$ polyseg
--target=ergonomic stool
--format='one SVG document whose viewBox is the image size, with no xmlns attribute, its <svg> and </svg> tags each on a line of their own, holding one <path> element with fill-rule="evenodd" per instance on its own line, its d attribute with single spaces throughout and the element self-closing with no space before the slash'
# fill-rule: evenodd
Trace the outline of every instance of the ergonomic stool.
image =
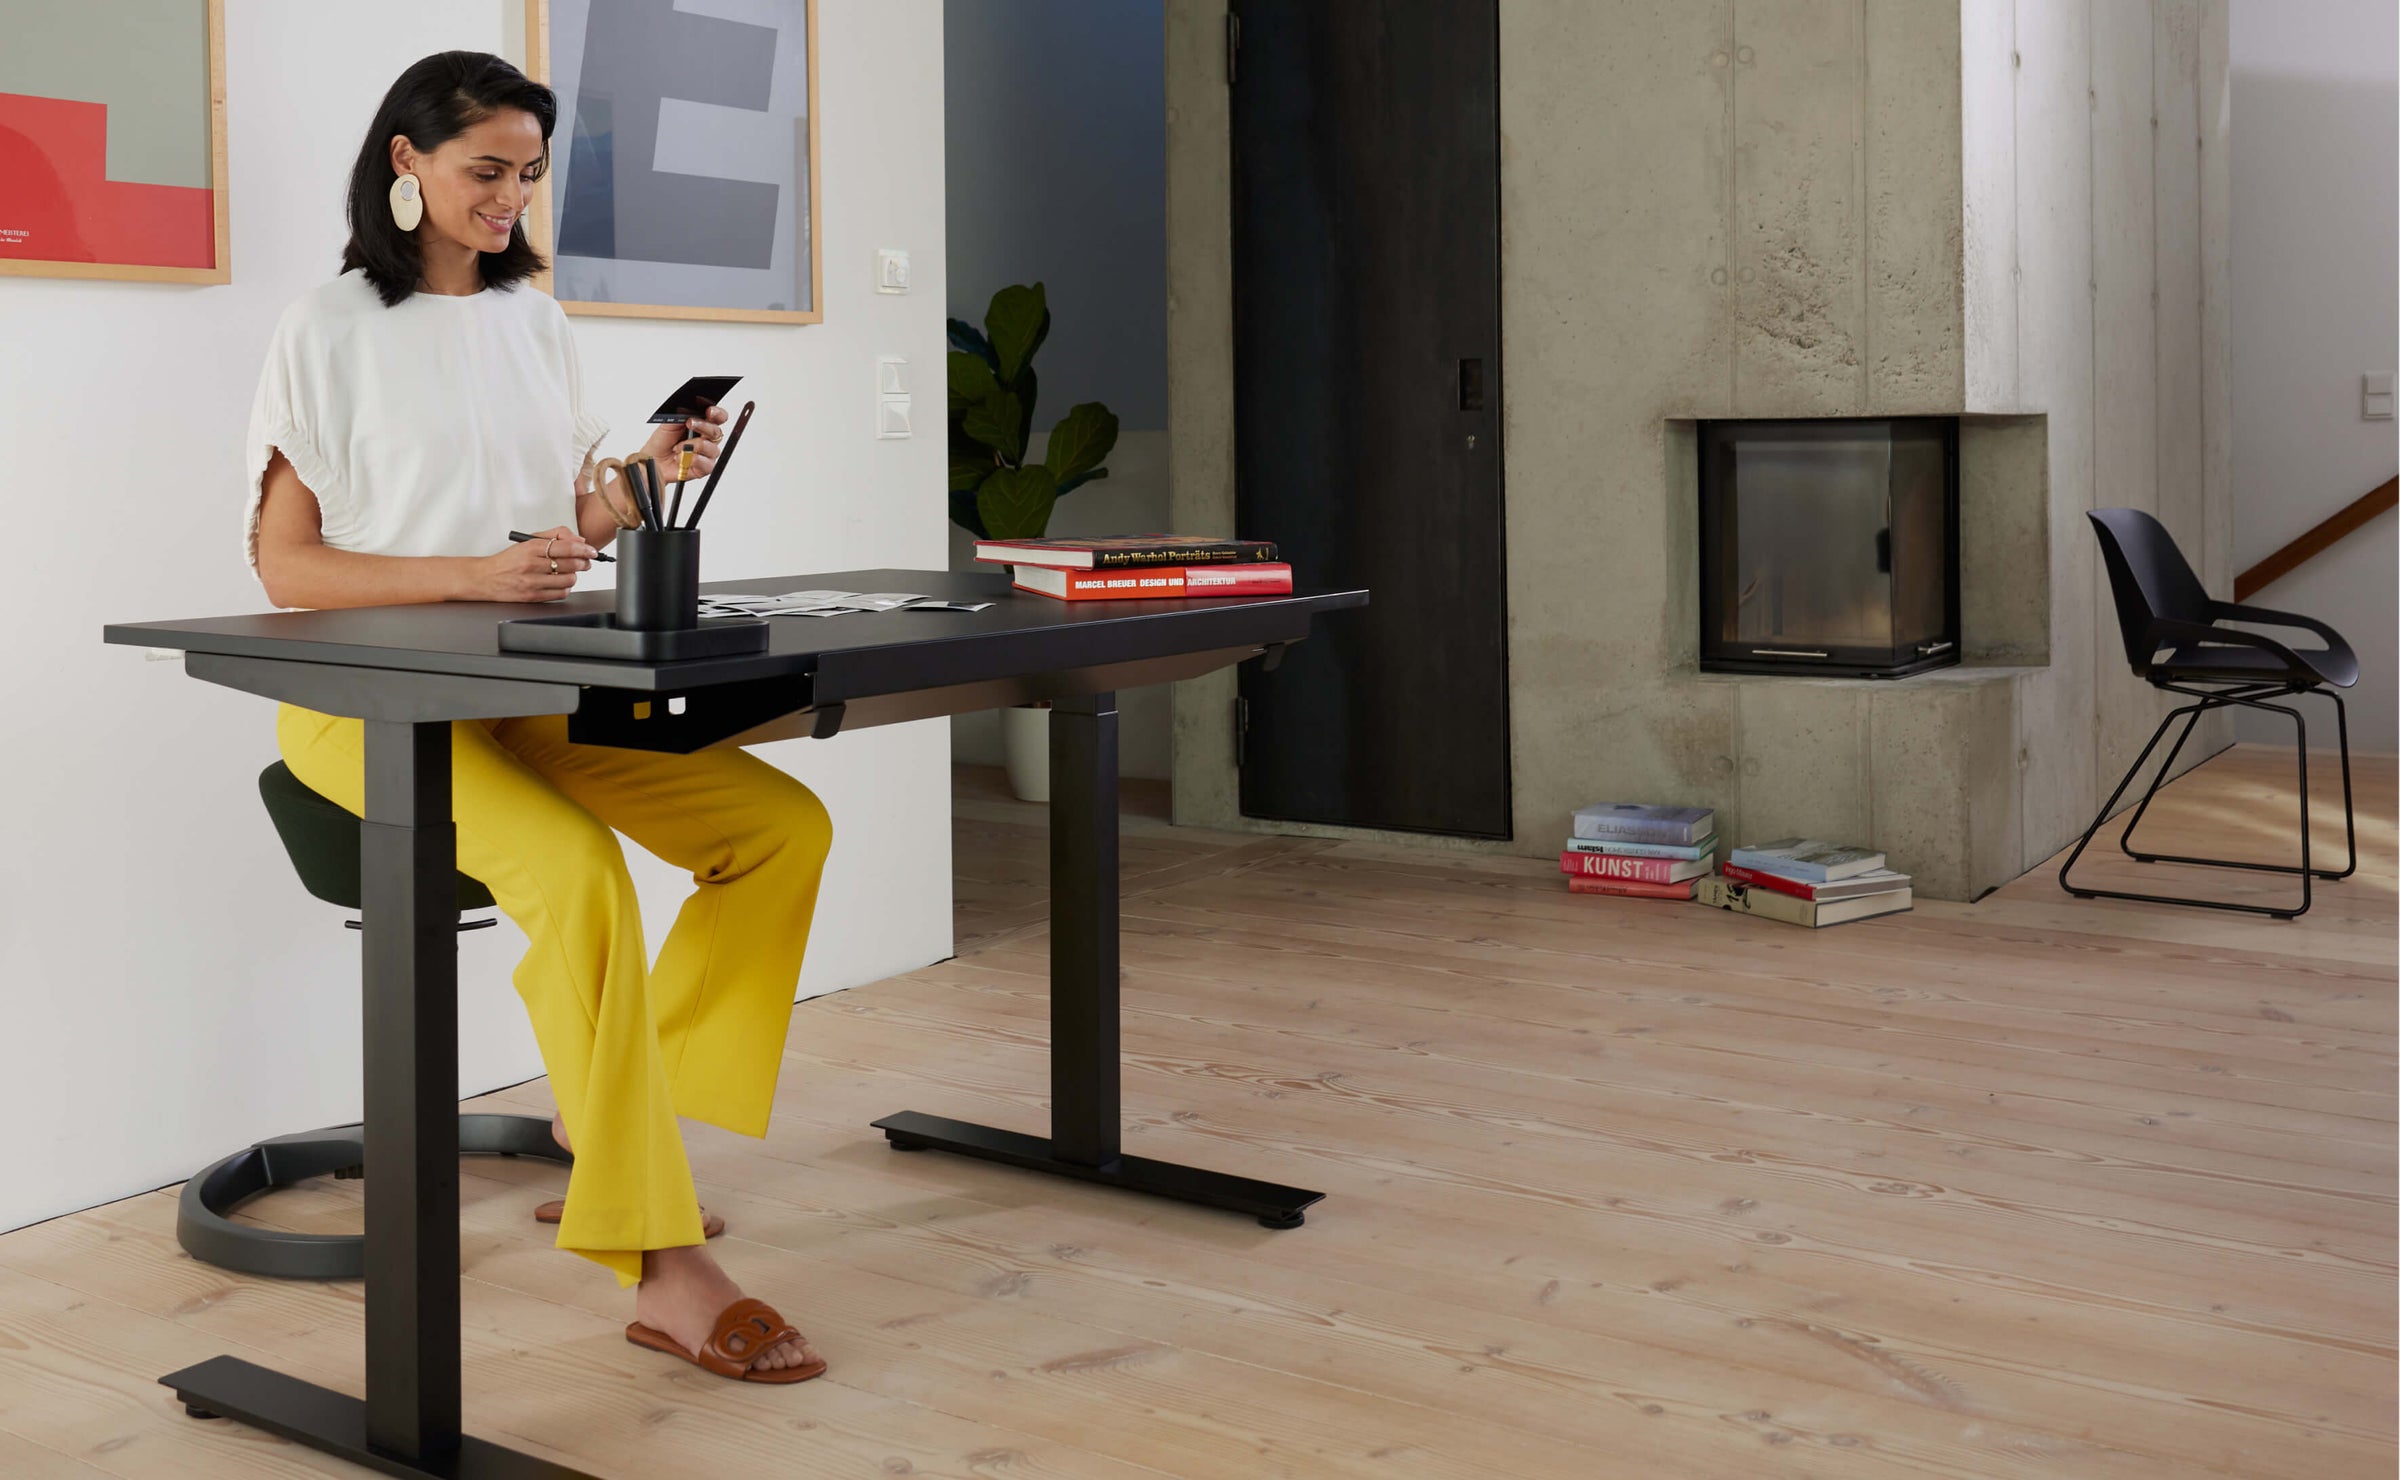
<svg viewBox="0 0 2400 1480">
<path fill-rule="evenodd" d="M 363 1124 L 354 1123 L 279 1136 L 253 1144 L 208 1166 L 186 1182 L 179 1199 L 177 1242 L 196 1259 L 242 1273 L 294 1279 L 358 1279 L 365 1271 L 364 1234 L 306 1234 L 233 1221 L 230 1214 L 251 1197 L 330 1173 L 340 1180 L 364 1176 Z M 361 910 L 360 819 L 302 783 L 280 759 L 258 777 L 262 801 L 304 887 L 315 897 L 350 910 Z M 528 1116 L 471 1113 L 458 1116 L 461 1153 L 539 1157 L 571 1165 L 573 1155 L 558 1145 L 547 1121 Z M 461 872 L 455 874 L 459 913 L 494 908 L 494 898 L 482 883 Z M 459 933 L 496 925 L 495 916 L 457 922 Z"/>
</svg>

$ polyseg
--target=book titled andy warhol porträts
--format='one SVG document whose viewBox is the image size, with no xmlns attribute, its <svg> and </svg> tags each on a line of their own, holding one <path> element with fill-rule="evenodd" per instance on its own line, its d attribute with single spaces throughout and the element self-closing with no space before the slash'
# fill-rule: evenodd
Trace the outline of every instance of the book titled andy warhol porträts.
<svg viewBox="0 0 2400 1480">
<path fill-rule="evenodd" d="M 978 562 L 1071 569 L 1099 570 L 1155 566 L 1199 566 L 1275 562 L 1279 551 L 1274 543 L 1156 533 L 1101 537 L 1068 537 L 979 541 L 974 550 Z"/>
</svg>

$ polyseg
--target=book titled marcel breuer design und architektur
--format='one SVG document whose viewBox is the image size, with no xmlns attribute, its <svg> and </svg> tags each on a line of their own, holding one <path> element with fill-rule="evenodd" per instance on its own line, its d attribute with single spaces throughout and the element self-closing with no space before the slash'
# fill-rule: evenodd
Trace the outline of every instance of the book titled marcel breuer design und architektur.
<svg viewBox="0 0 2400 1480">
<path fill-rule="evenodd" d="M 1012 577 L 1015 588 L 1069 601 L 1277 595 L 1288 594 L 1294 589 L 1288 564 L 1263 562 L 1212 566 L 1143 567 L 1093 570 L 1016 565 Z"/>
</svg>

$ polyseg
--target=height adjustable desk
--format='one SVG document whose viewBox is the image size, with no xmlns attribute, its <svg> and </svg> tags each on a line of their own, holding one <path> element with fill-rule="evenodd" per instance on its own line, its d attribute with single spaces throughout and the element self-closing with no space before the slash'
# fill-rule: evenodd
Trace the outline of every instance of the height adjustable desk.
<svg viewBox="0 0 2400 1480">
<path fill-rule="evenodd" d="M 442 603 L 109 625 L 106 642 L 183 650 L 191 677 L 365 722 L 365 817 L 362 823 L 366 1393 L 364 1401 L 225 1355 L 162 1377 L 194 1413 L 232 1417 L 393 1475 L 475 1480 L 592 1480 L 582 1472 L 462 1434 L 459 1279 L 455 856 L 449 724 L 455 720 L 565 714 L 571 741 L 678 754 L 1048 700 L 1051 719 L 1052 1123 L 1047 1137 L 903 1111 L 873 1123 L 898 1150 L 936 1149 L 1246 1214 L 1271 1227 L 1296 1227 L 1321 1193 L 1121 1154 L 1116 690 L 1197 676 L 1248 659 L 1274 664 L 1320 613 L 1366 604 L 1364 590 L 1234 599 L 1063 603 L 1011 591 L 1003 575 L 876 570 L 714 583 L 702 589 L 906 591 L 995 604 L 978 613 L 895 611 L 826 618 L 773 617 L 765 652 L 655 664 L 500 650 L 501 620 L 608 609 L 612 596 L 597 590 L 545 605 Z"/>
</svg>

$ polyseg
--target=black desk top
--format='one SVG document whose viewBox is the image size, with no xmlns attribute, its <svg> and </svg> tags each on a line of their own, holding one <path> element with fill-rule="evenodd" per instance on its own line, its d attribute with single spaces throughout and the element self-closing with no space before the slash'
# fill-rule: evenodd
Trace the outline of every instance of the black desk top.
<svg viewBox="0 0 2400 1480">
<path fill-rule="evenodd" d="M 1014 591 L 1003 573 L 871 570 L 706 582 L 703 592 L 777 593 L 800 590 L 897 591 L 995 603 L 984 612 L 888 611 L 823 618 L 769 617 L 770 645 L 765 652 L 659 664 L 501 651 L 496 626 L 507 619 L 613 609 L 613 591 L 586 590 L 554 603 L 432 603 L 107 625 L 102 636 L 110 643 L 363 667 L 661 692 L 808 673 L 820 702 L 1015 675 L 1300 639 L 1316 613 L 1367 604 L 1365 590 L 1299 592 L 1288 596 L 1069 602 Z"/>
</svg>

